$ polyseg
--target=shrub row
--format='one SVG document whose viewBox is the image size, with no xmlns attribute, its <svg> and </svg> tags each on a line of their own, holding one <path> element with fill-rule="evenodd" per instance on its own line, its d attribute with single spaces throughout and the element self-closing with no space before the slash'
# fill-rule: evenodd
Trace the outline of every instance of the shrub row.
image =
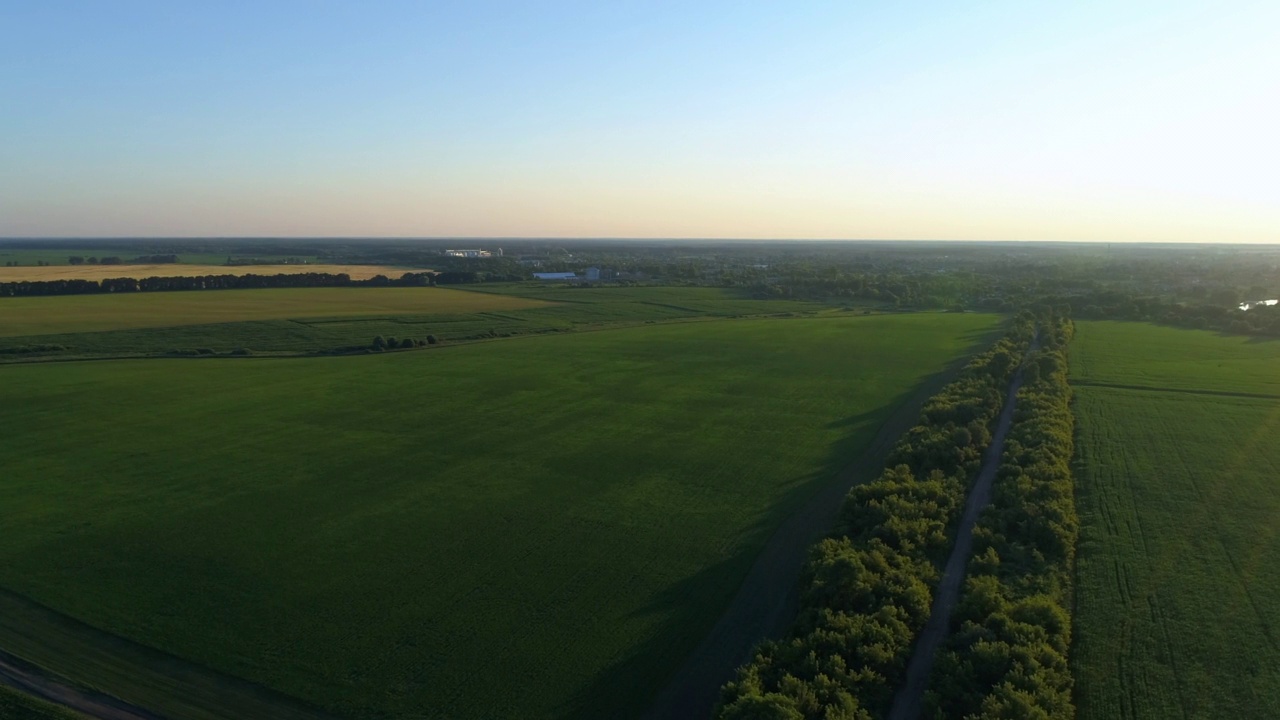
<svg viewBox="0 0 1280 720">
<path fill-rule="evenodd" d="M 386 350 L 409 349 L 438 344 L 439 340 L 435 335 L 429 335 L 424 339 L 418 339 L 408 338 L 398 339 L 394 337 L 386 338 L 378 334 L 368 347 L 375 352 L 381 352 Z"/>
<path fill-rule="evenodd" d="M 762 642 L 752 659 L 723 690 L 715 715 L 723 720 L 754 718 L 807 718 L 833 720 L 872 718 L 886 711 L 904 672 L 913 641 L 929 617 L 934 585 L 949 548 L 970 481 L 976 473 L 1013 374 L 1034 333 L 1034 318 L 1027 313 L 1016 318 L 1009 332 L 993 348 L 974 359 L 955 380 L 925 404 L 919 424 L 908 432 L 892 451 L 885 471 L 876 481 L 855 487 L 844 502 L 836 532 L 813 547 L 801 581 L 799 614 L 785 640 Z"/>
<path fill-rule="evenodd" d="M 993 489 L 992 503 L 979 519 L 964 589 L 952 620 L 952 634 L 940 652 L 933 672 L 926 716 L 976 718 L 1073 718 L 1072 683 L 1068 662 L 1071 633 L 1071 578 L 1078 528 L 1071 469 L 1074 420 L 1070 407 L 1066 349 L 1073 330 L 1069 320 L 1059 320 L 1028 365 L 1015 416 Z"/>
<path fill-rule="evenodd" d="M 8 347 L 0 347 L 0 354 L 24 354 L 37 353 L 60 352 L 68 349 L 66 346 L 58 344 L 35 344 L 33 345 L 27 345 Z"/>
</svg>

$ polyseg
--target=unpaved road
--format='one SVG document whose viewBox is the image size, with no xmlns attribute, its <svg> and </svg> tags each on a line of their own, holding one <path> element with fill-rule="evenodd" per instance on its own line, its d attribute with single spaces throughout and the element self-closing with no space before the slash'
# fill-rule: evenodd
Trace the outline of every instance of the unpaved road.
<svg viewBox="0 0 1280 720">
<path fill-rule="evenodd" d="M 1011 426 L 1016 406 L 1016 395 L 1022 384 L 1022 369 L 1018 368 L 1012 381 L 992 441 L 983 458 L 982 466 L 967 499 L 953 548 L 943 572 L 931 610 L 930 618 L 918 639 L 907 669 L 906 679 L 895 696 L 888 720 L 918 720 L 921 714 L 923 698 L 939 645 L 948 635 L 950 621 L 972 549 L 974 527 L 981 512 L 990 502 L 993 481 L 1001 461 L 1006 436 Z M 1035 342 L 1028 354 L 1035 351 Z"/>
<path fill-rule="evenodd" d="M 160 716 L 106 695 L 73 687 L 0 650 L 0 683 L 25 693 L 79 712 L 91 718 L 102 720 L 163 720 Z"/>
<path fill-rule="evenodd" d="M 895 443 L 917 420 L 923 404 L 953 378 L 970 358 L 966 356 L 929 380 L 893 412 L 864 453 L 812 497 L 770 537 L 724 614 L 667 684 L 645 717 L 655 720 L 704 720 L 709 717 L 721 686 L 732 678 L 735 669 L 744 663 L 760 639 L 780 636 L 795 614 L 795 588 L 811 545 L 833 527 L 845 496 L 854 485 L 877 477 Z"/>
</svg>

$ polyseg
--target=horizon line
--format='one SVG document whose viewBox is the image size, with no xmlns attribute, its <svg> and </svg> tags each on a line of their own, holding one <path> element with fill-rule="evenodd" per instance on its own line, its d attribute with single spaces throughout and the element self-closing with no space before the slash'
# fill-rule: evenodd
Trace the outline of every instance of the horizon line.
<svg viewBox="0 0 1280 720">
<path fill-rule="evenodd" d="M 378 241 L 558 241 L 577 242 L 586 241 L 649 242 L 734 243 L 800 242 L 805 243 L 948 243 L 971 244 L 1047 244 L 1070 245 L 1078 244 L 1101 245 L 1155 245 L 1280 246 L 1280 238 L 1273 242 L 1190 240 L 1099 240 L 934 238 L 824 238 L 780 237 L 776 238 L 648 236 L 513 236 L 425 235 L 421 236 L 399 235 L 103 235 L 74 235 L 24 236 L 0 236 L 0 243 L 16 241 L 157 241 L 263 240 Z"/>
</svg>

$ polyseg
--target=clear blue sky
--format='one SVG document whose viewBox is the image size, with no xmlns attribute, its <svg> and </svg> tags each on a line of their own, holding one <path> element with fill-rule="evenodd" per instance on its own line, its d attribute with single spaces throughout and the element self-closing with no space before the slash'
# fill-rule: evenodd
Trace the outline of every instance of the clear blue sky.
<svg viewBox="0 0 1280 720">
<path fill-rule="evenodd" d="M 718 2 L 189 2 L 0 0 L 0 236 L 197 235 L 546 236 L 1041 239 L 1280 242 L 1280 3 L 1274 2 Z"/>
</svg>

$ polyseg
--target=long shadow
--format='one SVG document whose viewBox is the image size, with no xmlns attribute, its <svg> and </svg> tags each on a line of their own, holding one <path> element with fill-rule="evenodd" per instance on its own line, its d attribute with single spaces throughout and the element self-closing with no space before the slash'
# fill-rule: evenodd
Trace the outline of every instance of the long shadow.
<svg viewBox="0 0 1280 720">
<path fill-rule="evenodd" d="M 765 518 L 744 531 L 744 536 L 759 538 L 759 542 L 748 542 L 734 555 L 672 585 L 631 616 L 659 615 L 666 619 L 649 641 L 631 648 L 627 655 L 599 673 L 590 684 L 557 711 L 558 717 L 579 717 L 584 720 L 599 717 L 703 717 L 708 715 L 719 686 L 748 658 L 757 641 L 769 634 L 780 634 L 795 615 L 794 577 L 763 592 L 751 592 L 748 603 L 740 598 L 769 551 L 778 552 L 777 540 L 782 530 Z M 849 458 L 868 444 L 864 434 L 853 432 L 838 441 L 827 464 L 777 500 L 777 506 L 792 510 L 792 521 L 817 497 L 838 511 L 842 495 L 832 502 L 833 487 L 813 489 L 825 479 L 836 477 L 849 463 Z M 699 677 L 700 687 L 711 691 L 706 700 L 682 712 L 659 707 L 645 715 L 646 705 L 671 680 L 672 672 L 682 662 L 720 671 Z M 883 408 L 831 422 L 827 428 L 855 428 L 884 415 Z M 694 662 L 692 652 L 707 653 L 709 647 L 733 647 L 732 659 L 711 666 L 704 658 Z M 743 576 L 749 579 L 731 600 L 740 608 L 736 620 L 726 622 L 723 611 L 730 599 L 725 595 L 740 584 Z M 834 522 L 816 526 L 805 548 Z M 777 559 L 763 565 L 777 571 Z M 702 636 L 713 623 L 712 635 Z M 793 570 L 799 578 L 800 565 Z M 754 626 L 756 632 L 744 633 Z"/>
<path fill-rule="evenodd" d="M 641 717 L 647 702 L 669 676 L 671 667 L 678 665 L 690 650 L 690 628 L 703 628 L 716 617 L 714 611 L 709 612 L 708 604 L 720 606 L 715 591 L 743 574 L 750 566 L 754 553 L 747 548 L 667 588 L 647 606 L 633 612 L 632 616 L 658 615 L 665 619 L 646 642 L 631 647 L 626 655 L 598 674 L 589 685 L 556 711 L 557 717 L 593 720 L 597 718 L 625 719 Z M 761 532 L 765 528 L 755 527 L 753 532 Z"/>
<path fill-rule="evenodd" d="M 956 376 L 977 349 L 997 338 L 1000 332 L 975 332 L 965 335 L 973 347 L 941 371 L 887 405 L 893 409 L 868 445 L 865 434 L 853 432 L 833 446 L 824 472 L 779 502 L 779 506 L 794 508 L 757 552 L 745 551 L 664 593 L 653 609 L 675 618 L 654 635 L 655 639 L 599 674 L 566 710 L 567 717 L 643 717 L 665 720 L 704 719 L 710 715 L 721 687 L 748 658 L 759 641 L 781 636 L 794 618 L 798 604 L 798 583 L 811 545 L 834 527 L 845 496 L 854 485 L 872 480 L 879 475 L 897 439 L 914 425 L 925 402 Z M 686 638 L 681 653 L 657 640 L 686 630 L 704 613 L 688 606 L 691 595 L 711 579 L 706 575 L 728 573 L 743 577 L 737 591 L 705 636 Z M 645 686 L 661 690 L 648 710 L 619 703 L 621 689 Z M 884 413 L 883 408 L 834 422 L 831 427 L 854 427 Z M 656 697 L 651 693 L 625 693 L 629 697 Z M 757 527 L 754 532 L 768 532 L 767 528 Z"/>
</svg>

